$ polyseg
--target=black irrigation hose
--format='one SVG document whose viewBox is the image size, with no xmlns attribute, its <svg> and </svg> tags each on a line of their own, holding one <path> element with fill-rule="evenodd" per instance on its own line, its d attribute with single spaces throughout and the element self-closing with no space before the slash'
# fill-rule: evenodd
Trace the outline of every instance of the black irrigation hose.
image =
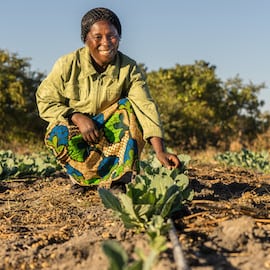
<svg viewBox="0 0 270 270">
<path fill-rule="evenodd" d="M 178 238 L 175 227 L 171 219 L 169 219 L 168 222 L 170 223 L 171 227 L 170 231 L 169 232 L 169 237 L 173 245 L 173 254 L 176 265 L 177 270 L 190 270 L 189 266 L 187 264 L 179 241 Z"/>
</svg>

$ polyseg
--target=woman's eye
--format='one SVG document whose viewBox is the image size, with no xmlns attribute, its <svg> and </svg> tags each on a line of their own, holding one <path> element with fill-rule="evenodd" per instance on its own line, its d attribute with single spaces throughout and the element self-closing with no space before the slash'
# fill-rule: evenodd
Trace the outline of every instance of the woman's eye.
<svg viewBox="0 0 270 270">
<path fill-rule="evenodd" d="M 118 35 L 114 34 L 110 35 L 107 37 L 111 40 L 118 39 Z"/>
<path fill-rule="evenodd" d="M 98 41 L 102 40 L 102 36 L 94 36 L 94 38 L 97 42 Z"/>
</svg>

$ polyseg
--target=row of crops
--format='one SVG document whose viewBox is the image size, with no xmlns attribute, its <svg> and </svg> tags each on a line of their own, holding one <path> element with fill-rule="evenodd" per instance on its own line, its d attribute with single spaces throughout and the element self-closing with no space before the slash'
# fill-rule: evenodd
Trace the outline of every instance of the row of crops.
<svg viewBox="0 0 270 270">
<path fill-rule="evenodd" d="M 222 164 L 229 166 L 236 167 L 241 167 L 246 169 L 250 169 L 258 172 L 265 173 L 270 173 L 270 166 L 269 155 L 267 151 L 257 152 L 251 151 L 247 149 L 243 149 L 239 152 L 232 152 L 228 151 L 224 153 L 221 153 L 215 156 L 215 160 Z"/>
<path fill-rule="evenodd" d="M 15 153 L 10 150 L 0 150 L 0 180 L 11 179 L 29 178 L 46 177 L 51 175 L 62 168 L 57 164 L 55 159 L 52 155 L 47 152 L 43 152 L 30 154 L 26 154 L 24 155 Z"/>
<path fill-rule="evenodd" d="M 0 180 L 8 179 L 34 177 L 46 177 L 51 175 L 57 171 L 61 170 L 61 168 L 57 163 L 54 157 L 48 152 L 42 152 L 24 155 L 14 153 L 10 150 L 0 150 Z M 264 173 L 270 173 L 270 165 L 268 152 L 264 151 L 259 153 L 247 150 L 248 149 L 243 149 L 239 152 L 226 152 L 215 155 L 215 160 L 222 164 L 229 166 L 235 166 L 253 170 Z"/>
</svg>

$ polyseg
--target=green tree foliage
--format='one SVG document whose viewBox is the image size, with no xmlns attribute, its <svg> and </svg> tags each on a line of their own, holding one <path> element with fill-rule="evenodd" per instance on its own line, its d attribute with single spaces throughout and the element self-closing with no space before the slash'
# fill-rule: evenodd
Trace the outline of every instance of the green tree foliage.
<svg viewBox="0 0 270 270">
<path fill-rule="evenodd" d="M 169 146 L 180 146 L 184 148 L 204 148 L 209 145 L 217 146 L 224 143 L 227 148 L 230 141 L 240 135 L 251 140 L 255 137 L 257 133 L 262 131 L 264 126 L 270 124 L 263 121 L 260 109 L 264 102 L 259 102 L 257 95 L 264 85 L 256 85 L 252 84 L 244 85 L 241 79 L 237 76 L 224 83 L 219 79 L 215 73 L 216 67 L 210 65 L 204 61 L 197 61 L 192 65 L 181 65 L 177 64 L 174 68 L 164 69 L 147 73 L 147 79 L 151 93 L 157 102 L 161 114 L 161 118 L 164 125 L 165 134 L 165 138 Z"/>
<path fill-rule="evenodd" d="M 248 84 L 243 84 L 242 79 L 237 76 L 235 78 L 229 79 L 223 83 L 223 96 L 222 103 L 219 104 L 219 109 L 217 114 L 221 124 L 221 132 L 220 137 L 225 143 L 227 138 L 230 140 L 239 137 L 242 142 L 250 143 L 259 134 L 265 132 L 269 125 L 269 115 L 262 114 L 260 108 L 264 105 L 264 101 L 258 100 L 258 95 L 261 89 L 265 88 L 264 84 L 255 85 L 251 82 Z"/>
<path fill-rule="evenodd" d="M 7 52 L 9 51 L 0 50 L 0 116 L 1 120 L 0 124 L 1 138 L 6 140 L 11 137 L 24 133 L 37 132 L 44 125 L 38 116 L 37 111 L 35 97 L 35 92 L 37 88 L 44 76 L 42 73 L 30 71 L 30 67 L 29 58 L 21 58 L 16 54 Z"/>
</svg>

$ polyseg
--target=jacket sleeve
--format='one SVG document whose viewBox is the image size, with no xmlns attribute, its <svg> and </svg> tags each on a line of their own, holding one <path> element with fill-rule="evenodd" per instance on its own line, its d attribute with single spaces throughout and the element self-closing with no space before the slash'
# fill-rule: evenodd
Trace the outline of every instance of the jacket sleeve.
<svg viewBox="0 0 270 270">
<path fill-rule="evenodd" d="M 63 95 L 64 82 L 63 73 L 62 75 L 63 67 L 62 69 L 63 64 L 61 60 L 58 60 L 55 64 L 52 70 L 49 74 L 43 81 L 38 88 L 36 94 L 36 99 L 37 105 L 39 112 L 40 117 L 46 121 L 49 122 L 63 121 L 66 116 L 74 111 L 72 108 L 68 107 L 67 100 Z"/>
<path fill-rule="evenodd" d="M 132 68 L 130 75 L 130 84 L 128 92 L 128 98 L 132 105 L 139 122 L 142 127 L 144 139 L 147 139 L 154 136 L 158 137 L 163 138 L 163 131 L 161 122 L 160 117 L 157 106 L 154 101 L 150 94 L 148 86 L 138 66 L 134 65 Z"/>
</svg>

